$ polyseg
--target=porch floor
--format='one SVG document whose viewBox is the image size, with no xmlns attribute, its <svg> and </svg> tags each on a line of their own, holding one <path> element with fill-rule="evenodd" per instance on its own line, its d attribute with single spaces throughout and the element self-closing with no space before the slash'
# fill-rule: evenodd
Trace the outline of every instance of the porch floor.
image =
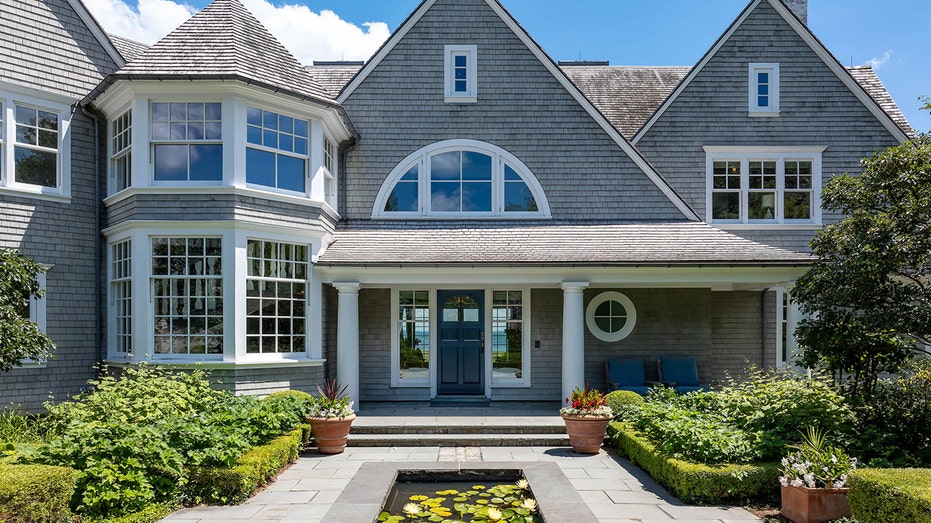
<svg viewBox="0 0 931 523">
<path fill-rule="evenodd" d="M 353 423 L 353 427 L 429 426 L 488 426 L 563 427 L 564 423 L 559 415 L 560 404 L 556 402 L 493 402 L 483 407 L 431 406 L 429 402 L 375 402 L 367 401 L 362 404 L 357 412 L 357 418 Z"/>
</svg>

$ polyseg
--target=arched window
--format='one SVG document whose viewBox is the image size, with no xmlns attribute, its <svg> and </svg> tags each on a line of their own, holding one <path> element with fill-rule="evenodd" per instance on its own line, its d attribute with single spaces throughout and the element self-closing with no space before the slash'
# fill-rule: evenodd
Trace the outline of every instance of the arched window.
<svg viewBox="0 0 931 523">
<path fill-rule="evenodd" d="M 529 169 L 514 156 L 500 148 L 487 143 L 471 140 L 448 140 L 425 147 L 410 155 L 397 165 L 387 178 L 376 199 L 372 217 L 393 218 L 446 217 L 490 217 L 547 218 L 551 214 L 541 186 Z"/>
</svg>

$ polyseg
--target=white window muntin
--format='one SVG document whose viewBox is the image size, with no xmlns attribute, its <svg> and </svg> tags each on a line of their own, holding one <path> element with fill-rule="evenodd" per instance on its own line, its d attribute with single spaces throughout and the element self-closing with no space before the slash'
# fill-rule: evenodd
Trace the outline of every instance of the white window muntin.
<svg viewBox="0 0 931 523">
<path fill-rule="evenodd" d="M 446 103 L 471 103 L 477 101 L 477 45 L 445 45 L 444 50 L 444 79 L 445 99 Z"/>
<path fill-rule="evenodd" d="M 636 310 L 632 301 L 625 295 L 616 291 L 607 291 L 599 294 L 592 299 L 586 309 L 586 324 L 591 334 L 603 342 L 617 342 L 627 337 L 633 330 L 636 324 Z M 604 329 L 602 324 L 611 326 Z"/>
<path fill-rule="evenodd" d="M 153 185 L 197 186 L 222 184 L 224 179 L 223 102 L 218 100 L 167 100 L 151 99 L 148 108 L 151 170 Z M 165 169 L 173 167 L 182 177 L 169 176 L 172 171 L 164 171 L 159 179 L 159 163 Z M 201 156 L 209 152 L 212 156 L 201 163 Z M 183 167 L 181 157 L 176 154 L 183 150 Z"/>
<path fill-rule="evenodd" d="M 437 309 L 436 298 L 437 288 L 414 285 L 391 288 L 391 387 L 431 387 L 432 394 L 436 392 L 437 327 Z M 429 294 L 429 379 L 400 379 L 400 318 L 399 295 L 400 291 L 423 291 Z M 492 340 L 493 296 L 496 291 L 520 292 L 522 296 L 522 361 L 521 378 L 495 378 L 492 369 L 492 352 L 490 343 L 486 343 L 484 358 L 486 388 L 514 388 L 529 387 L 531 383 L 532 332 L 531 315 L 531 288 L 522 286 L 494 287 L 483 288 L 481 287 L 457 286 L 456 289 L 476 289 L 484 291 L 485 339 Z"/>
<path fill-rule="evenodd" d="M 337 189 L 337 168 L 338 163 L 337 158 L 338 151 L 335 142 L 325 135 L 323 146 L 324 190 L 324 201 L 335 209 L 336 207 Z"/>
<path fill-rule="evenodd" d="M 821 224 L 821 209 L 820 200 L 822 152 L 824 148 L 818 147 L 781 151 L 741 151 L 739 147 L 730 152 L 724 147 L 706 146 L 706 184 L 707 188 L 706 203 L 706 222 L 721 224 Z M 751 162 L 776 162 L 775 215 L 772 219 L 751 219 L 749 211 L 749 200 L 751 192 L 771 192 L 771 189 L 751 189 L 750 178 Z M 715 219 L 713 215 L 713 202 L 714 194 L 719 192 L 739 192 L 739 218 L 731 219 Z M 811 187 L 804 189 L 786 188 L 786 162 L 811 162 Z M 810 194 L 810 219 L 785 219 L 785 201 L 787 193 L 802 192 Z M 716 161 L 740 165 L 740 187 L 735 191 L 730 185 L 725 189 L 714 189 L 715 178 L 714 171 Z"/>
<path fill-rule="evenodd" d="M 133 284 L 132 277 L 133 273 L 132 258 L 132 239 L 128 238 L 110 244 L 109 261 L 109 279 L 110 283 L 109 304 L 110 331 L 109 352 L 112 356 L 126 358 L 131 354 L 133 345 L 133 295 L 132 290 Z"/>
<path fill-rule="evenodd" d="M 114 194 L 132 186 L 132 109 L 127 109 L 110 121 L 109 132 L 110 141 L 109 145 L 110 157 L 110 179 L 109 194 Z"/>
<path fill-rule="evenodd" d="M 249 238 L 247 242 L 246 307 L 246 352 L 249 356 L 273 354 L 285 355 L 292 354 L 303 354 L 308 352 L 308 324 L 310 265 L 310 249 L 308 245 Z"/>
<path fill-rule="evenodd" d="M 777 116 L 779 112 L 780 73 L 778 63 L 750 63 L 748 81 L 749 86 L 748 97 L 748 107 L 751 115 L 766 116 Z"/>
<path fill-rule="evenodd" d="M 550 218 L 550 210 L 542 187 L 537 179 L 527 167 L 515 156 L 500 148 L 490 144 L 473 140 L 448 140 L 433 144 L 416 151 L 400 162 L 387 177 L 377 196 L 372 217 L 385 218 L 485 218 L 489 217 L 504 218 Z M 431 209 L 430 159 L 445 152 L 465 151 L 480 153 L 492 157 L 492 212 L 436 212 Z M 530 212 L 504 211 L 505 195 L 505 165 L 520 176 L 534 198 L 538 210 Z M 417 171 L 418 211 L 385 211 L 385 205 L 395 187 L 415 167 Z"/>
<path fill-rule="evenodd" d="M 309 189 L 308 174 L 310 170 L 311 148 L 311 124 L 308 120 L 289 113 L 248 104 L 246 108 L 246 154 L 248 158 L 249 149 L 273 156 L 273 183 L 260 183 L 249 180 L 250 174 L 248 170 L 250 165 L 247 159 L 246 167 L 247 186 L 263 190 L 269 190 L 298 195 L 306 195 Z M 287 186 L 288 182 L 283 182 L 286 172 L 281 163 L 282 159 L 302 162 L 303 168 L 299 172 L 301 188 Z M 290 128 L 283 128 L 286 122 L 290 122 Z M 274 121 L 270 125 L 269 116 Z M 293 183 L 297 177 L 291 176 Z"/>
<path fill-rule="evenodd" d="M 70 148 L 71 108 L 67 105 L 16 93 L 7 93 L 0 91 L 0 190 L 7 189 L 16 191 L 20 194 L 54 198 L 61 197 L 70 198 L 71 180 L 71 155 Z M 18 138 L 16 113 L 17 107 L 50 113 L 57 118 L 56 141 L 55 147 L 45 147 L 38 144 L 32 145 L 20 142 Z M 16 156 L 15 152 L 17 148 L 45 153 L 55 154 L 56 182 L 54 187 L 49 186 L 18 182 L 16 178 Z"/>
</svg>

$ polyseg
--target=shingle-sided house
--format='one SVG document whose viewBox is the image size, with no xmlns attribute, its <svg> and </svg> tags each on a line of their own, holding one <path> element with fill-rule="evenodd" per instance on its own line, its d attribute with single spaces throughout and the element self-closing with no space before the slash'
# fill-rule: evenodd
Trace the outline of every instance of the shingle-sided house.
<svg viewBox="0 0 931 523">
<path fill-rule="evenodd" d="M 301 64 L 236 0 L 217 0 L 151 47 L 103 34 L 78 0 L 22 0 L 12 11 L 32 10 L 31 27 L 57 34 L 64 19 L 75 25 L 53 53 L 77 54 L 95 66 L 79 69 L 16 49 L 0 61 L 3 116 L 0 245 L 17 247 L 49 266 L 43 323 L 59 345 L 59 358 L 0 375 L 0 400 L 35 404 L 38 396 L 75 392 L 98 359 L 119 366 L 143 362 L 206 367 L 236 392 L 261 394 L 284 388 L 310 390 L 327 375 L 340 379 L 358 402 L 471 398 L 559 401 L 577 384 L 605 387 L 604 362 L 613 358 L 643 359 L 649 378 L 655 378 L 657 355 L 694 356 L 704 386 L 750 367 L 783 368 L 793 353 L 792 328 L 799 315 L 785 296 L 811 261 L 806 244 L 817 229 L 841 217 L 821 210 L 818 189 L 834 174 L 859 172 L 859 159 L 908 139 L 908 124 L 870 68 L 844 68 L 805 27 L 806 1 L 753 0 L 695 67 L 626 67 L 553 61 L 497 0 L 425 0 L 366 63 Z M 23 150 L 56 154 L 56 178 L 20 180 Z M 58 132 L 57 150 L 21 143 L 19 129 Z M 3 39 L 27 37 L 4 17 Z"/>
</svg>

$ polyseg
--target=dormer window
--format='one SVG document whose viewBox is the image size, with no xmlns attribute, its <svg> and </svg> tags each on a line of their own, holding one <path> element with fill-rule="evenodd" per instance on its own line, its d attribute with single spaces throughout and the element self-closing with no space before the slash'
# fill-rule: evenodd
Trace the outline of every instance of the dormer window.
<svg viewBox="0 0 931 523">
<path fill-rule="evenodd" d="M 473 45 L 446 45 L 445 50 L 444 68 L 445 72 L 445 102 L 450 103 L 468 103 L 477 101 L 476 75 L 477 71 L 476 63 L 477 47 Z"/>
<path fill-rule="evenodd" d="M 170 102 L 157 102 L 151 104 L 151 116 L 154 169 L 154 178 L 155 182 L 202 181 L 221 181 L 223 177 L 222 159 L 221 106 L 220 102 Z"/>
<path fill-rule="evenodd" d="M 777 116 L 779 112 L 779 63 L 750 63 L 749 68 L 749 111 L 751 115 L 762 116 Z"/>
<path fill-rule="evenodd" d="M 309 150 L 308 143 L 308 121 L 249 106 L 247 113 L 246 178 L 248 184 L 274 188 L 303 194 L 307 190 L 305 185 Z"/>
<path fill-rule="evenodd" d="M 377 198 L 373 216 L 396 218 L 425 217 L 549 217 L 549 209 L 541 186 L 532 173 L 514 156 L 499 148 L 486 143 L 469 140 L 449 140 L 426 147 L 412 154 L 398 165 L 387 178 Z"/>
</svg>

